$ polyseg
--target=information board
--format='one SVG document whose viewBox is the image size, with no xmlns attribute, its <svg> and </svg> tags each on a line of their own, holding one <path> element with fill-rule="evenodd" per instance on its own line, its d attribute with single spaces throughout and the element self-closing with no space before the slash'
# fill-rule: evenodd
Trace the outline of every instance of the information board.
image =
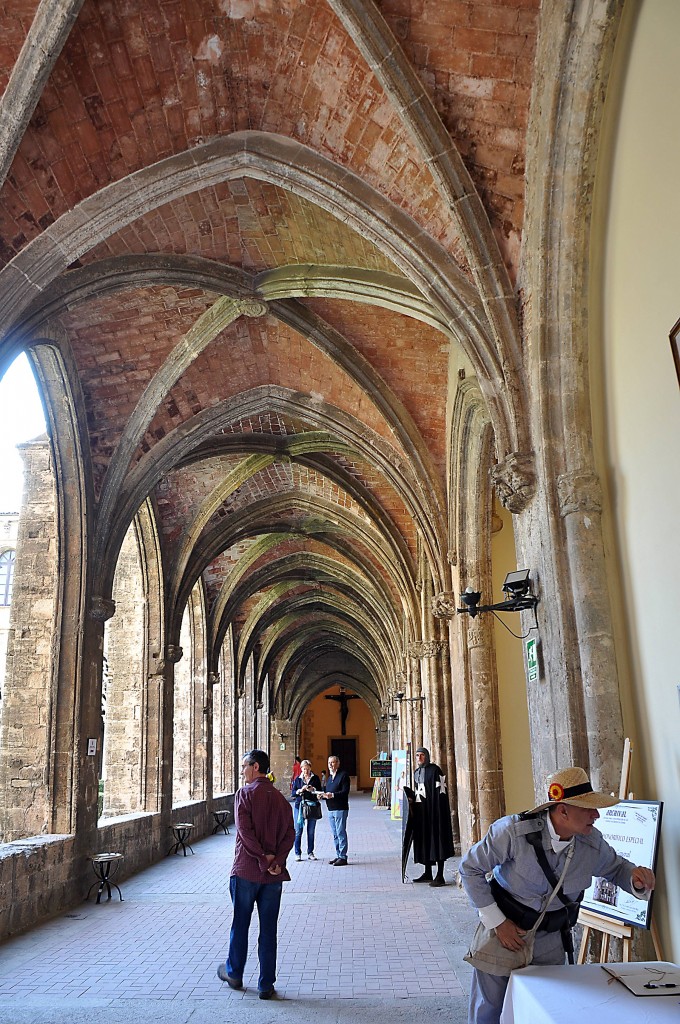
<svg viewBox="0 0 680 1024">
<path fill-rule="evenodd" d="M 632 800 L 621 802 L 612 807 L 600 810 L 600 817 L 594 825 L 618 854 L 635 864 L 656 870 L 656 864 L 662 812 L 662 802 Z M 594 878 L 591 887 L 586 890 L 582 903 L 583 909 L 639 927 L 649 928 L 650 922 L 652 897 L 649 902 L 638 899 L 604 878 Z"/>
<path fill-rule="evenodd" d="M 392 774 L 392 762 L 386 759 L 372 759 L 370 762 L 370 778 L 391 778 Z"/>
</svg>

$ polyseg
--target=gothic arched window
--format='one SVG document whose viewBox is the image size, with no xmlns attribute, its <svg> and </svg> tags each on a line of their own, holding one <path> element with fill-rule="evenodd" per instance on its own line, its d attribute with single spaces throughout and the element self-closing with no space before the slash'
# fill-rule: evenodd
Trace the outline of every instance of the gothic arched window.
<svg viewBox="0 0 680 1024">
<path fill-rule="evenodd" d="M 9 606 L 11 603 L 15 558 L 15 554 L 14 550 L 7 550 L 0 555 L 0 606 Z"/>
</svg>

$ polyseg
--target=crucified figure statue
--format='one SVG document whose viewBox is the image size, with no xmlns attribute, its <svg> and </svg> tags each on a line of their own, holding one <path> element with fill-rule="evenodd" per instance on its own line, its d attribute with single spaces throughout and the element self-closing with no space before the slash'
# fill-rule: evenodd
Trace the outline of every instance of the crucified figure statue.
<svg viewBox="0 0 680 1024">
<path fill-rule="evenodd" d="M 329 699 L 338 702 L 340 706 L 341 724 L 341 735 L 346 736 L 346 726 L 349 709 L 348 701 L 352 699 L 359 699 L 357 695 L 351 694 L 347 694 L 342 686 L 339 695 L 325 695 L 325 699 Z"/>
</svg>

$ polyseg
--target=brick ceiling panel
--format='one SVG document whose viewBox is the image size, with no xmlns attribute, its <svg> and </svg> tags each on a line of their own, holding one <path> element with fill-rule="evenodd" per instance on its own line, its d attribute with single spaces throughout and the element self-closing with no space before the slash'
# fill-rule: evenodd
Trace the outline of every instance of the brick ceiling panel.
<svg viewBox="0 0 680 1024">
<path fill-rule="evenodd" d="M 445 425 L 448 379 L 449 341 L 442 333 L 416 319 L 364 304 L 310 298 L 306 304 L 350 341 L 371 364 L 410 413 L 419 429 L 444 481 L 445 477 L 446 437 Z"/>
<path fill-rule="evenodd" d="M 219 514 L 242 515 L 252 503 L 269 498 L 275 501 L 277 494 L 299 491 L 303 500 L 307 496 L 337 505 L 344 511 L 368 524 L 370 520 L 363 508 L 343 489 L 322 474 L 304 466 L 290 462 L 274 462 L 251 477 L 223 502 L 215 518 L 219 518 Z M 208 531 L 213 524 L 207 526 Z"/>
<path fill-rule="evenodd" d="M 395 445 L 395 439 L 385 421 L 369 397 L 333 360 L 290 328 L 270 317 L 256 320 L 242 318 L 223 332 L 219 339 L 196 359 L 173 388 L 151 423 L 145 437 L 145 444 L 149 446 L 183 423 L 200 409 L 210 408 L 245 391 L 268 384 L 273 384 L 316 397 L 352 415 Z"/>
<path fill-rule="evenodd" d="M 398 274 L 396 266 L 373 245 L 331 214 L 308 201 L 274 185 L 247 177 L 221 186 L 208 188 L 174 201 L 140 217 L 89 252 L 80 262 L 85 265 L 110 256 L 159 252 L 200 256 L 207 259 L 217 260 L 253 273 L 291 264 L 345 265 Z"/>
<path fill-rule="evenodd" d="M 205 458 L 188 466 L 184 466 L 171 472 L 156 485 L 155 492 L 162 534 L 170 551 L 182 538 L 186 528 L 193 520 L 200 507 L 213 493 L 215 489 L 242 461 L 243 456 L 238 453 Z"/>
<path fill-rule="evenodd" d="M 122 292 L 81 305 L 71 312 L 62 314 L 57 321 L 70 341 L 84 394 L 96 486 L 100 485 L 112 453 L 129 418 L 146 387 L 174 348 L 199 317 L 214 303 L 215 298 L 198 289 L 177 289 L 170 287 L 153 287 Z"/>
<path fill-rule="evenodd" d="M 289 135 L 354 171 L 413 217 L 456 256 L 463 260 L 457 230 L 444 201 L 439 198 L 427 165 L 358 50 L 323 0 L 281 0 L 262 16 L 259 0 L 234 5 L 210 0 L 135 0 L 117 5 L 110 2 L 85 3 L 39 101 L 0 198 L 0 231 L 5 241 L 5 260 L 78 202 L 107 185 L 172 154 L 180 153 L 208 139 L 246 128 Z"/>
<path fill-rule="evenodd" d="M 39 5 L 39 0 L 5 0 L 2 5 L 2 39 L 0 43 L 0 95 L 5 90 L 13 67 L 24 43 Z"/>
<path fill-rule="evenodd" d="M 377 5 L 428 91 L 447 130 L 455 140 L 483 200 L 509 268 L 516 273 L 524 211 L 524 159 L 540 0 L 496 0 L 492 3 L 466 0 L 444 3 L 439 0 L 422 0 L 417 5 L 408 0 L 378 0 Z"/>
<path fill-rule="evenodd" d="M 260 556 L 248 570 L 248 575 L 279 559 L 285 558 L 303 552 L 330 559 L 339 567 L 344 567 L 354 572 L 362 572 L 353 561 L 331 546 L 313 537 L 301 537 L 297 538 L 287 538 Z M 228 571 L 238 560 L 243 550 L 243 544 L 239 543 L 214 559 L 202 574 L 208 588 L 211 604 L 218 598 L 222 582 Z M 366 549 L 360 543 L 356 543 L 355 548 L 372 568 L 372 575 L 375 580 L 381 580 L 388 590 L 394 607 L 400 608 L 399 593 L 384 566 Z"/>
</svg>

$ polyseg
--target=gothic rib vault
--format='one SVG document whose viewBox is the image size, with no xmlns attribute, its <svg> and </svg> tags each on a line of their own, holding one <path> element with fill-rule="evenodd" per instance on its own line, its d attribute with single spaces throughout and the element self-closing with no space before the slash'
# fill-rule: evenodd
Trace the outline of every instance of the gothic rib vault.
<svg viewBox="0 0 680 1024">
<path fill-rule="evenodd" d="M 428 696 L 426 716 L 409 711 L 392 741 L 428 739 L 458 785 L 459 838 L 467 841 L 504 808 L 493 641 L 488 624 L 471 629 L 432 612 L 433 599 L 475 579 L 489 590 L 493 488 L 513 516 L 518 553 L 554 590 L 570 588 L 570 562 L 559 547 L 570 512 L 556 509 L 553 481 L 560 472 L 577 489 L 591 458 L 585 437 L 567 462 L 551 446 L 557 415 L 537 400 L 538 351 L 548 354 L 551 375 L 560 374 L 555 325 L 540 315 L 549 273 L 567 288 L 546 197 L 558 165 L 554 152 L 539 166 L 544 138 L 575 147 L 598 124 L 598 83 L 578 68 L 608 67 L 618 15 L 615 8 L 584 25 L 550 0 L 438 2 L 349 0 L 86 0 L 73 3 L 8 4 L 2 53 L 5 94 L 0 112 L 4 181 L 0 194 L 0 372 L 25 347 L 45 391 L 56 474 L 60 645 L 53 674 L 61 698 L 45 741 L 45 832 L 92 837 L 95 773 L 82 748 L 96 731 L 104 677 L 104 634 L 129 600 L 115 580 L 133 530 L 144 565 L 144 653 L 139 678 L 160 680 L 160 695 L 140 697 L 158 730 L 139 755 L 138 809 L 169 815 L 172 803 L 172 699 L 187 608 L 202 650 L 203 696 L 228 674 L 236 701 L 248 687 L 273 724 L 296 728 L 306 705 L 338 673 L 366 700 L 378 723 L 396 688 Z M 545 708 L 555 702 L 565 715 L 534 756 L 535 774 L 569 756 L 606 773 L 619 752 L 616 677 L 604 682 L 614 716 L 609 746 L 597 743 L 600 706 L 590 708 L 561 650 L 548 658 L 549 687 L 530 698 L 532 729 L 542 733 Z M 571 225 L 587 219 L 588 162 L 583 160 L 584 188 L 554 198 Z M 546 636 L 578 638 L 571 611 L 557 602 L 542 623 Z M 562 97 L 546 112 L 540 105 L 549 94 Z"/>
</svg>

